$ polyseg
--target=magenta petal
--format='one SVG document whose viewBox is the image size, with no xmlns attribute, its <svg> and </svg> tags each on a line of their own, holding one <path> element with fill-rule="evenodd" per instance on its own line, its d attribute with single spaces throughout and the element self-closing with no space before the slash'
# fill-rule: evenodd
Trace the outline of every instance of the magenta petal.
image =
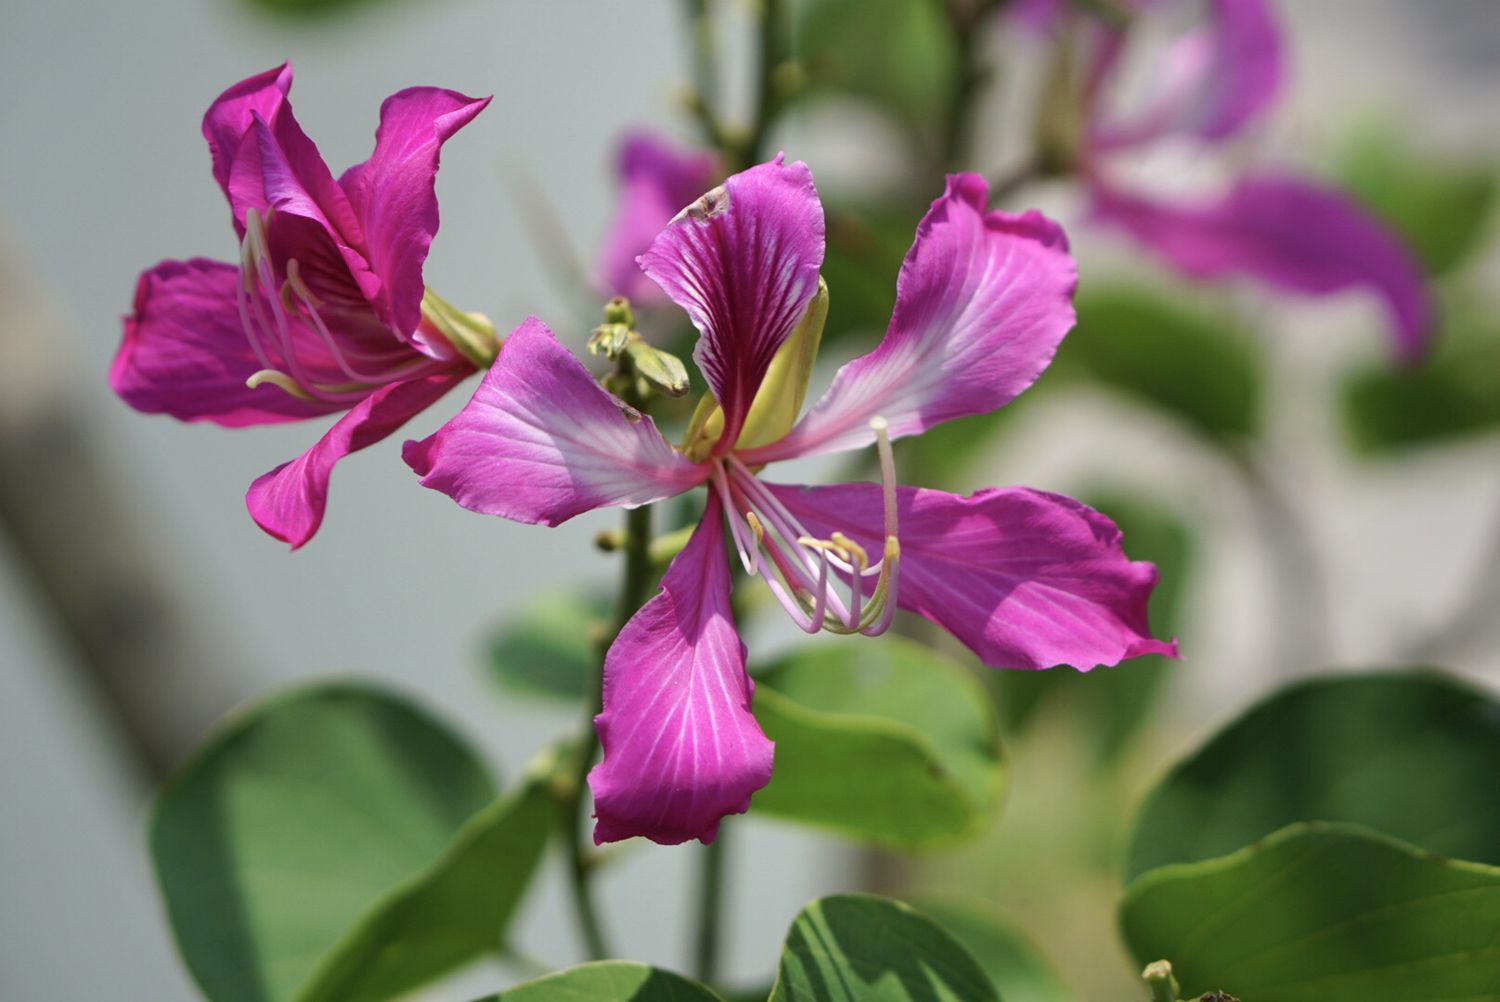
<svg viewBox="0 0 1500 1002">
<path fill-rule="evenodd" d="M 325 512 L 329 481 L 335 464 L 345 456 L 384 439 L 437 400 L 470 373 L 469 367 L 384 386 L 351 408 L 310 450 L 256 479 L 250 488 L 245 501 L 252 517 L 262 529 L 296 549 L 307 543 L 318 530 Z"/>
<path fill-rule="evenodd" d="M 1185 273 L 1195 278 L 1252 277 L 1283 291 L 1323 295 L 1365 287 L 1381 296 L 1392 318 L 1397 355 L 1408 360 L 1419 356 L 1431 332 L 1432 309 L 1420 267 L 1394 234 L 1349 197 L 1333 189 L 1298 179 L 1275 177 L 1244 177 L 1223 199 L 1206 204 L 1167 204 L 1100 187 L 1094 192 L 1096 217 L 1120 227 Z"/>
<path fill-rule="evenodd" d="M 640 836 L 668 845 L 693 839 L 712 843 L 723 815 L 745 812 L 753 794 L 770 780 L 774 750 L 750 711 L 753 684 L 745 671 L 745 649 L 737 634 L 730 606 L 730 574 L 724 547 L 721 508 L 713 498 L 686 548 L 674 560 L 662 581 L 662 591 L 632 618 L 610 648 L 604 664 L 603 712 L 594 719 L 605 757 L 588 775 L 596 807 L 596 844 Z"/>
<path fill-rule="evenodd" d="M 300 400 L 269 384 L 250 390 L 245 381 L 262 367 L 249 346 L 236 304 L 237 269 L 228 264 L 202 259 L 162 262 L 139 277 L 132 314 L 124 318 L 124 337 L 109 374 L 110 385 L 129 406 L 146 413 L 165 413 L 184 421 L 204 420 L 231 427 L 282 422 L 320 415 L 343 407 Z"/>
<path fill-rule="evenodd" d="M 390 96 L 382 105 L 374 152 L 367 161 L 348 170 L 339 181 L 361 221 L 369 264 L 384 284 L 384 294 L 375 304 L 389 328 L 405 336 L 417 331 L 424 288 L 422 268 L 440 221 L 434 183 L 442 144 L 486 107 L 491 98 L 473 99 L 453 91 L 429 87 L 413 87 Z"/>
<path fill-rule="evenodd" d="M 753 399 L 778 348 L 788 337 L 816 292 L 824 251 L 824 224 L 822 210 L 809 168 L 801 162 L 787 164 L 779 157 L 735 175 L 676 217 L 640 258 L 641 268 L 689 315 L 702 335 L 693 355 L 725 413 L 725 428 L 719 442 L 720 452 L 732 448 Z"/>
<path fill-rule="evenodd" d="M 598 265 L 597 283 L 604 295 L 623 295 L 639 303 L 661 298 L 661 290 L 645 276 L 636 260 L 674 216 L 712 186 L 718 174 L 717 160 L 711 152 L 681 150 L 654 133 L 642 131 L 626 134 L 618 149 L 615 161 L 621 187 L 616 213 L 603 240 Z"/>
<path fill-rule="evenodd" d="M 214 177 L 228 196 L 231 168 L 242 140 L 256 117 L 269 121 L 285 100 L 292 83 L 292 70 L 289 62 L 246 79 L 225 90 L 210 106 L 203 120 L 202 130 L 211 152 Z"/>
<path fill-rule="evenodd" d="M 1235 133 L 1274 101 L 1283 79 L 1283 50 L 1281 34 L 1266 0 L 1211 0 L 1207 22 L 1178 38 L 1159 59 L 1152 77 L 1158 84 L 1144 111 L 1120 123 L 1094 122 L 1091 145 L 1096 152 L 1138 144 L 1171 133 L 1183 133 L 1214 141 Z M 1101 59 L 1112 60 L 1112 54 L 1101 52 Z"/>
<path fill-rule="evenodd" d="M 463 507 L 524 522 L 556 525 L 578 514 L 607 504 L 633 507 L 676 495 L 704 480 L 706 469 L 687 460 L 664 440 L 651 418 L 635 412 L 601 387 L 575 357 L 560 345 L 545 325 L 532 316 L 511 334 L 468 405 L 427 440 L 407 443 L 403 456 L 422 479 L 423 485 L 449 495 Z"/>
<path fill-rule="evenodd" d="M 1065 664 L 1084 670 L 1145 654 L 1176 656 L 1176 643 L 1152 639 L 1147 621 L 1147 603 L 1158 576 L 1153 564 L 1128 560 L 1122 550 L 1120 532 L 1107 517 L 1067 497 L 1023 488 L 987 489 L 967 498 L 938 491 L 901 487 L 898 500 L 900 548 L 898 603 L 947 629 L 992 667 L 1038 669 Z M 876 553 L 882 534 L 881 487 L 872 483 L 815 488 L 768 485 L 814 536 L 826 537 L 839 529 Z"/>
<path fill-rule="evenodd" d="M 1000 408 L 1033 383 L 1047 365 L 1075 318 L 1071 300 L 1078 278 L 1062 229 L 1036 212 L 1018 216 L 986 209 L 988 189 L 983 177 L 973 174 L 950 175 L 947 190 L 923 217 L 898 279 L 896 307 L 884 339 L 876 349 L 840 368 L 828 390 L 784 439 L 744 454 L 753 463 L 861 447 L 874 441 L 868 422 L 878 414 L 888 421 L 891 438 L 915 434 L 941 422 Z"/>
</svg>

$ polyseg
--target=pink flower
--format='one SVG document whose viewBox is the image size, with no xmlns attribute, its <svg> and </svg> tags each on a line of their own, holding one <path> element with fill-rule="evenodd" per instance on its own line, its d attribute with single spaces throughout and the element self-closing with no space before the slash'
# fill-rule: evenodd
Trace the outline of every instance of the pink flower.
<svg viewBox="0 0 1500 1002">
<path fill-rule="evenodd" d="M 680 448 L 667 443 L 652 420 L 613 398 L 535 317 L 518 327 L 469 404 L 433 437 L 406 445 L 406 459 L 429 486 L 473 510 L 551 526 L 598 506 L 651 504 L 703 484 L 708 494 L 704 518 L 665 574 L 661 591 L 630 620 L 605 657 L 603 712 L 595 719 L 605 758 L 591 773 L 599 843 L 641 835 L 663 843 L 714 839 L 722 816 L 743 811 L 771 774 L 772 747 L 751 714 L 751 684 L 731 611 L 725 527 L 747 572 L 762 577 L 793 620 L 808 632 L 881 633 L 899 604 L 953 631 L 989 665 L 1032 669 L 1065 663 L 1084 669 L 1147 653 L 1175 654 L 1175 645 L 1151 639 L 1145 616 L 1156 568 L 1127 560 L 1110 520 L 1068 498 L 1022 488 L 984 490 L 970 497 L 896 486 L 888 440 L 1004 405 L 1037 379 L 1072 323 L 1076 271 L 1061 230 L 1036 212 L 1018 216 L 986 211 L 987 185 L 976 175 L 955 175 L 921 222 L 899 278 L 896 308 L 881 345 L 844 366 L 821 398 L 797 419 L 827 300 L 818 276 L 824 253 L 823 212 L 807 166 L 777 159 L 731 177 L 672 220 L 640 258 L 641 268 L 689 315 L 701 333 L 694 356 L 711 389 Z M 883 481 L 814 488 L 768 482 L 758 471 L 781 460 L 871 446 L 879 448 Z"/>
<path fill-rule="evenodd" d="M 255 480 L 246 498 L 251 515 L 264 530 L 298 548 L 310 539 L 322 520 L 332 467 L 345 455 L 381 440 L 493 356 L 497 344 L 486 322 L 454 310 L 426 291 L 421 269 L 439 222 L 434 185 L 441 144 L 489 103 L 437 88 L 412 88 L 395 94 L 383 103 L 373 155 L 335 180 L 311 140 L 300 130 L 287 97 L 292 77 L 289 63 L 236 84 L 214 101 L 202 122 L 217 179 L 230 204 L 241 253 L 238 265 L 203 259 L 163 262 L 141 275 L 110 377 L 111 387 L 136 410 L 238 428 L 346 412 L 308 452 Z"/>
<path fill-rule="evenodd" d="M 1075 26 L 1085 47 L 1083 93 L 1085 126 L 1078 155 L 1091 192 L 1093 218 L 1124 231 L 1188 276 L 1204 280 L 1245 275 L 1287 292 L 1322 295 L 1363 287 L 1381 296 L 1390 315 L 1397 354 L 1406 361 L 1419 356 L 1432 330 L 1432 309 L 1419 266 L 1397 237 L 1347 195 L 1324 185 L 1284 173 L 1262 171 L 1241 176 L 1227 192 L 1204 199 L 1166 200 L 1130 191 L 1109 176 L 1115 156 L 1173 136 L 1209 146 L 1239 134 L 1271 107 L 1284 78 L 1282 39 L 1267 0 L 1208 0 L 1205 20 L 1176 38 L 1155 63 L 1154 86 L 1134 114 L 1117 114 L 1110 106 L 1128 39 L 1127 28 L 1095 18 Z M 1045 30 L 1066 30 L 1067 9 L 1062 0 L 1028 0 L 1018 9 L 1024 24 Z M 1125 0 L 1120 5 L 1138 18 L 1154 16 L 1162 0 Z"/>
</svg>

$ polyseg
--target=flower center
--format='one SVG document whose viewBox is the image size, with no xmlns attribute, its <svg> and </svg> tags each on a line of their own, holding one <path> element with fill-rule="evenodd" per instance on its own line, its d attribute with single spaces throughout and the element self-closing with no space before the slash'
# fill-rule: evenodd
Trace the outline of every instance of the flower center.
<svg viewBox="0 0 1500 1002">
<path fill-rule="evenodd" d="M 264 215 L 254 208 L 247 210 L 237 289 L 238 310 L 246 338 L 262 368 L 247 379 L 246 385 L 252 389 L 267 382 L 300 399 L 335 404 L 353 404 L 381 386 L 422 374 L 441 365 L 422 355 L 393 366 L 390 359 L 339 345 L 319 310 L 324 304 L 303 279 L 299 260 L 289 257 L 283 267 L 284 278 L 278 285 L 268 243 L 267 228 L 276 210 L 268 208 Z M 362 367 L 372 362 L 380 371 L 367 371 Z"/>
<path fill-rule="evenodd" d="M 888 630 L 895 614 L 900 554 L 894 463 L 885 420 L 878 417 L 869 422 L 876 435 L 882 482 L 884 545 L 880 559 L 871 564 L 867 549 L 843 532 L 835 531 L 825 538 L 815 537 L 739 459 L 732 454 L 716 462 L 711 481 L 725 507 L 732 536 L 746 573 L 763 577 L 778 602 L 804 632 L 877 635 Z M 761 560 L 762 550 L 769 560 Z"/>
</svg>

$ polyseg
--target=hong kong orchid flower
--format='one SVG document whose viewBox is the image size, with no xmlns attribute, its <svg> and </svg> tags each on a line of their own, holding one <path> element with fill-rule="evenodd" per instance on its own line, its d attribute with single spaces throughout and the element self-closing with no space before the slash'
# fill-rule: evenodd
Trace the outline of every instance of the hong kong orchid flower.
<svg viewBox="0 0 1500 1002">
<path fill-rule="evenodd" d="M 1111 0 L 1119 15 L 1112 19 L 1093 14 L 1072 19 L 1068 0 L 1023 0 L 1016 12 L 1026 24 L 1058 35 L 1064 46 L 1080 48 L 1083 126 L 1072 155 L 1090 190 L 1094 219 L 1122 230 L 1188 276 L 1205 279 L 1246 276 L 1287 292 L 1320 295 L 1361 287 L 1379 294 L 1391 318 L 1396 354 L 1407 361 L 1419 355 L 1431 331 L 1431 307 L 1419 267 L 1399 239 L 1351 198 L 1330 187 L 1280 171 L 1259 170 L 1240 176 L 1226 192 L 1206 199 L 1160 198 L 1133 190 L 1113 177 L 1118 156 L 1174 137 L 1209 146 L 1241 134 L 1275 103 L 1284 76 L 1282 39 L 1268 0 L 1207 0 L 1204 20 L 1175 39 L 1157 60 L 1151 89 L 1134 113 L 1118 113 L 1114 104 L 1133 22 L 1182 5 L 1158 0 Z"/>
<path fill-rule="evenodd" d="M 682 149 L 657 134 L 642 130 L 624 134 L 615 153 L 615 167 L 621 192 L 616 211 L 602 243 L 594 282 L 605 296 L 623 296 L 640 306 L 664 299 L 662 292 L 641 270 L 635 262 L 674 215 L 715 183 L 714 179 L 720 176 L 715 155 L 707 151 Z"/>
<path fill-rule="evenodd" d="M 761 576 L 795 623 L 808 632 L 879 634 L 900 605 L 946 627 L 991 666 L 1034 669 L 1065 663 L 1084 669 L 1147 653 L 1175 654 L 1175 645 L 1150 638 L 1145 612 L 1157 570 L 1124 557 L 1118 530 L 1107 518 L 1068 498 L 1023 488 L 984 490 L 970 497 L 896 486 L 889 442 L 948 420 L 1000 408 L 1037 379 L 1074 320 L 1075 269 L 1061 229 L 1035 212 L 1015 216 L 986 210 L 987 186 L 977 175 L 955 175 L 924 218 L 900 274 L 895 310 L 881 345 L 844 366 L 820 399 L 798 420 L 828 301 L 819 277 L 824 251 L 823 212 L 807 166 L 778 158 L 730 178 L 675 217 L 640 258 L 641 267 L 690 317 L 701 335 L 693 356 L 711 388 L 679 447 L 669 445 L 652 420 L 608 393 L 535 317 L 519 327 L 467 406 L 431 438 L 407 444 L 406 458 L 426 484 L 473 510 L 551 526 L 601 505 L 639 506 L 704 485 L 708 499 L 702 519 L 665 574 L 660 592 L 627 623 L 604 660 L 603 712 L 595 719 L 605 757 L 591 772 L 599 843 L 639 835 L 664 843 L 713 839 L 723 815 L 742 812 L 771 775 L 772 747 L 751 714 L 752 686 L 731 611 L 726 529 L 746 573 Z M 783 460 L 871 446 L 878 448 L 882 482 L 806 488 L 763 480 L 762 467 Z"/>
<path fill-rule="evenodd" d="M 373 155 L 335 180 L 312 141 L 299 129 L 288 98 L 293 72 L 285 65 L 234 84 L 212 103 L 203 122 L 214 174 L 229 202 L 241 253 L 237 264 L 198 258 L 163 262 L 142 274 L 109 379 L 114 390 L 136 410 L 233 427 L 299 420 L 346 412 L 308 452 L 253 481 L 246 500 L 251 515 L 264 530 L 297 548 L 309 540 L 321 524 L 333 465 L 345 455 L 383 439 L 495 355 L 499 345 L 487 320 L 452 308 L 424 287 L 422 267 L 439 221 L 434 185 L 441 145 L 489 102 L 430 87 L 405 89 L 383 102 Z"/>
</svg>

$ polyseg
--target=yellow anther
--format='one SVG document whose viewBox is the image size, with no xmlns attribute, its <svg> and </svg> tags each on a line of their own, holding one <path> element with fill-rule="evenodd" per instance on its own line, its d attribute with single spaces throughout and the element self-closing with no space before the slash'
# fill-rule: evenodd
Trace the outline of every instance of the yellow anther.
<svg viewBox="0 0 1500 1002">
<path fill-rule="evenodd" d="M 861 572 L 869 567 L 868 554 L 864 548 L 841 532 L 835 530 L 830 537 L 833 543 L 850 555 L 853 560 L 857 560 Z"/>
<path fill-rule="evenodd" d="M 762 523 L 753 511 L 745 511 L 745 519 L 755 536 L 757 545 L 763 545 L 765 532 Z"/>
<path fill-rule="evenodd" d="M 254 389 L 263 384 L 270 384 L 282 390 L 295 398 L 311 402 L 316 402 L 314 398 L 299 384 L 289 375 L 279 370 L 269 369 L 262 369 L 252 374 L 246 381 L 247 388 Z"/>
</svg>

